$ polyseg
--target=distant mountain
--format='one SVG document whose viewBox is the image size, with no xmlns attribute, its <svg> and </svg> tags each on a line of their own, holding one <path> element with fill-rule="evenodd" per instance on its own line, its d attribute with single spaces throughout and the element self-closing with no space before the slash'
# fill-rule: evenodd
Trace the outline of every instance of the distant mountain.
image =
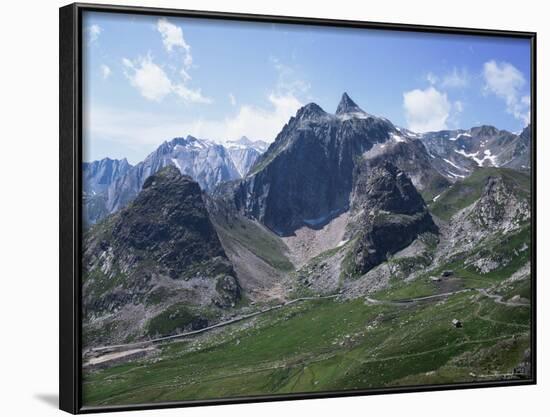
<svg viewBox="0 0 550 417">
<path fill-rule="evenodd" d="M 509 167 L 519 169 L 530 169 L 530 125 L 519 135 L 490 126 L 485 125 L 465 130 L 448 130 L 423 134 L 420 138 L 428 150 L 433 160 L 433 164 L 439 172 L 454 181 L 465 178 L 479 167 Z"/>
<path fill-rule="evenodd" d="M 128 173 L 132 167 L 126 159 L 118 160 L 107 158 L 97 161 L 82 163 L 82 173 L 83 177 L 82 181 L 83 187 L 83 218 L 84 226 L 87 227 L 91 224 L 95 223 L 110 213 L 107 208 L 107 198 L 106 194 L 108 189 L 115 181 Z"/>
<path fill-rule="evenodd" d="M 178 168 L 182 174 L 188 175 L 197 181 L 203 190 L 207 191 L 220 182 L 241 178 L 227 150 L 222 145 L 188 136 L 185 138 L 176 138 L 168 142 L 165 142 L 144 160 L 136 165 L 124 176 L 120 178 L 109 188 L 107 207 L 110 213 L 114 212 L 127 205 L 138 193 L 146 178 L 168 165 L 172 165 Z"/>
<path fill-rule="evenodd" d="M 188 136 L 184 138 L 177 138 L 165 142 L 152 153 L 143 161 L 134 166 L 129 165 L 124 159 L 117 165 L 111 160 L 96 161 L 83 167 L 84 174 L 83 183 L 85 192 L 84 211 L 84 223 L 86 227 L 97 222 L 107 215 L 115 212 L 124 207 L 136 197 L 146 179 L 157 172 L 165 166 L 172 165 L 178 168 L 182 174 L 187 175 L 196 180 L 204 191 L 209 191 L 218 184 L 227 181 L 238 179 L 245 175 L 267 145 L 264 141 L 251 141 L 245 137 L 233 142 L 229 141 L 226 146 L 206 140 Z"/>
<path fill-rule="evenodd" d="M 259 140 L 257 141 L 252 141 L 244 136 L 240 139 L 235 141 L 227 141 L 226 147 L 235 166 L 240 176 L 243 177 L 247 174 L 258 158 L 268 147 L 267 143 Z"/>
<path fill-rule="evenodd" d="M 168 166 L 146 179 L 143 189 L 130 205 L 92 228 L 85 236 L 83 263 L 84 267 L 83 290 L 84 321 L 88 342 L 95 342 L 113 340 L 119 341 L 129 337 L 153 337 L 158 334 L 167 335 L 179 329 L 204 327 L 213 316 L 212 308 L 224 309 L 235 304 L 240 299 L 240 287 L 232 267 L 209 218 L 202 192 L 197 182 L 182 174 L 173 166 Z M 177 318 L 168 325 L 161 311 L 169 311 Z M 143 319 L 144 315 L 151 319 L 146 323 Z M 103 328 L 112 328 L 104 333 Z"/>
<path fill-rule="evenodd" d="M 231 141 L 232 140 L 226 141 L 226 147 L 231 148 L 251 148 L 259 152 L 260 154 L 265 152 L 269 146 L 269 143 L 261 140 L 251 140 L 245 136 L 242 136 L 240 139 Z"/>
<path fill-rule="evenodd" d="M 327 112 L 313 102 L 301 108 L 283 128 L 267 151 L 259 158 L 245 178 L 225 187 L 232 187 L 234 191 L 218 190 L 220 194 L 230 195 L 239 210 L 248 216 L 256 219 L 280 235 L 290 234 L 304 224 L 319 226 L 336 215 L 347 210 L 353 181 L 353 172 L 357 161 L 363 158 L 391 158 L 395 165 L 408 174 L 417 188 L 423 193 L 434 195 L 449 185 L 448 181 L 431 166 L 426 149 L 418 139 L 402 131 L 386 119 L 370 115 L 360 108 L 345 92 L 334 115 Z"/>
<path fill-rule="evenodd" d="M 513 146 L 508 150 L 511 154 L 511 160 L 504 165 L 506 167 L 519 170 L 527 171 L 531 169 L 531 126 L 529 125 L 520 133 L 519 138 Z"/>
<path fill-rule="evenodd" d="M 120 177 L 124 176 L 132 167 L 125 158 L 120 160 L 105 158 L 101 160 L 90 162 L 84 162 L 82 166 L 83 182 L 86 186 L 85 192 L 92 194 L 99 193 L 106 191 L 110 185 Z"/>
</svg>

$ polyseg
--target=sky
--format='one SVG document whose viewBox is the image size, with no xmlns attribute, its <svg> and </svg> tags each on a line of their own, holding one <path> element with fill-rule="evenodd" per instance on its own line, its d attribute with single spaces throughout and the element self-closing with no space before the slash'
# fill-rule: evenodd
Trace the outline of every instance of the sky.
<svg viewBox="0 0 550 417">
<path fill-rule="evenodd" d="M 313 101 L 330 113 L 334 113 L 343 92 L 347 92 L 361 108 L 371 114 L 388 118 L 396 125 L 420 132 L 471 127 L 486 124 L 514 132 L 519 131 L 528 123 L 530 115 L 530 45 L 528 40 L 520 39 L 291 25 L 92 12 L 85 12 L 83 19 L 83 125 L 84 161 L 106 158 L 126 159 L 134 164 L 142 160 L 165 140 L 190 135 L 223 143 L 243 136 L 272 142 L 289 119 L 303 105 Z"/>
</svg>

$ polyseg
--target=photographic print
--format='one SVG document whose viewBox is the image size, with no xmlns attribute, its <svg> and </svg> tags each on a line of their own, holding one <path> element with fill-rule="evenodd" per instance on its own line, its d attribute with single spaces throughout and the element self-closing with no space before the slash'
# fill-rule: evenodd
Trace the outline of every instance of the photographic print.
<svg viewBox="0 0 550 417">
<path fill-rule="evenodd" d="M 533 207 L 532 202 L 532 41 L 525 37 L 334 25 L 155 13 L 82 10 L 80 30 L 82 105 L 80 325 L 81 402 L 89 408 L 180 402 L 362 393 L 396 389 L 532 382 Z"/>
</svg>

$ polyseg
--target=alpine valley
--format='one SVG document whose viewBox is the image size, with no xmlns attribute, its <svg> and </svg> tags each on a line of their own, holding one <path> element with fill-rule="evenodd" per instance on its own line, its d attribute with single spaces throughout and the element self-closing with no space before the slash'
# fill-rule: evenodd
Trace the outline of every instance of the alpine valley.
<svg viewBox="0 0 550 417">
<path fill-rule="evenodd" d="M 221 144 L 189 136 L 165 142 L 135 167 L 124 160 L 106 159 L 83 164 L 83 264 L 82 291 L 83 341 L 83 393 L 85 405 L 112 405 L 404 386 L 524 379 L 531 376 L 531 131 L 529 125 L 519 134 L 484 126 L 419 134 L 394 125 L 390 120 L 366 113 L 345 92 L 333 114 L 312 103 L 305 105 L 284 125 L 272 144 L 247 139 Z"/>
</svg>

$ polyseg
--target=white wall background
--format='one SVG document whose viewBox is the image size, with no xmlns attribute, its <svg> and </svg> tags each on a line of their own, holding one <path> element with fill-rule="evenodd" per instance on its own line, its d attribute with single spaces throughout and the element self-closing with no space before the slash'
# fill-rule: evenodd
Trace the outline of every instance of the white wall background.
<svg viewBox="0 0 550 417">
<path fill-rule="evenodd" d="M 0 414 L 8 416 L 45 416 L 62 414 L 57 408 L 58 366 L 58 89 L 58 7 L 67 3 L 58 0 L 12 1 L 3 2 L 0 29 L 0 263 L 0 379 L 1 383 Z M 306 415 L 324 416 L 350 414 L 426 416 L 461 416 L 541 414 L 540 409 L 547 408 L 550 389 L 550 332 L 545 330 L 550 314 L 550 302 L 545 303 L 546 294 L 550 295 L 546 280 L 550 267 L 550 221 L 548 216 L 550 192 L 546 192 L 550 178 L 550 141 L 545 100 L 549 96 L 550 32 L 544 2 L 539 0 L 506 1 L 502 0 L 465 0 L 449 2 L 439 0 L 317 1 L 276 0 L 261 2 L 257 0 L 189 0 L 185 1 L 165 0 L 117 0 L 119 4 L 316 17 L 534 31 L 538 32 L 538 300 L 538 362 L 539 384 L 534 386 L 315 400 L 139 412 L 135 414 L 122 413 L 117 415 L 164 416 L 186 415 L 193 416 L 238 415 L 242 417 Z"/>
</svg>

